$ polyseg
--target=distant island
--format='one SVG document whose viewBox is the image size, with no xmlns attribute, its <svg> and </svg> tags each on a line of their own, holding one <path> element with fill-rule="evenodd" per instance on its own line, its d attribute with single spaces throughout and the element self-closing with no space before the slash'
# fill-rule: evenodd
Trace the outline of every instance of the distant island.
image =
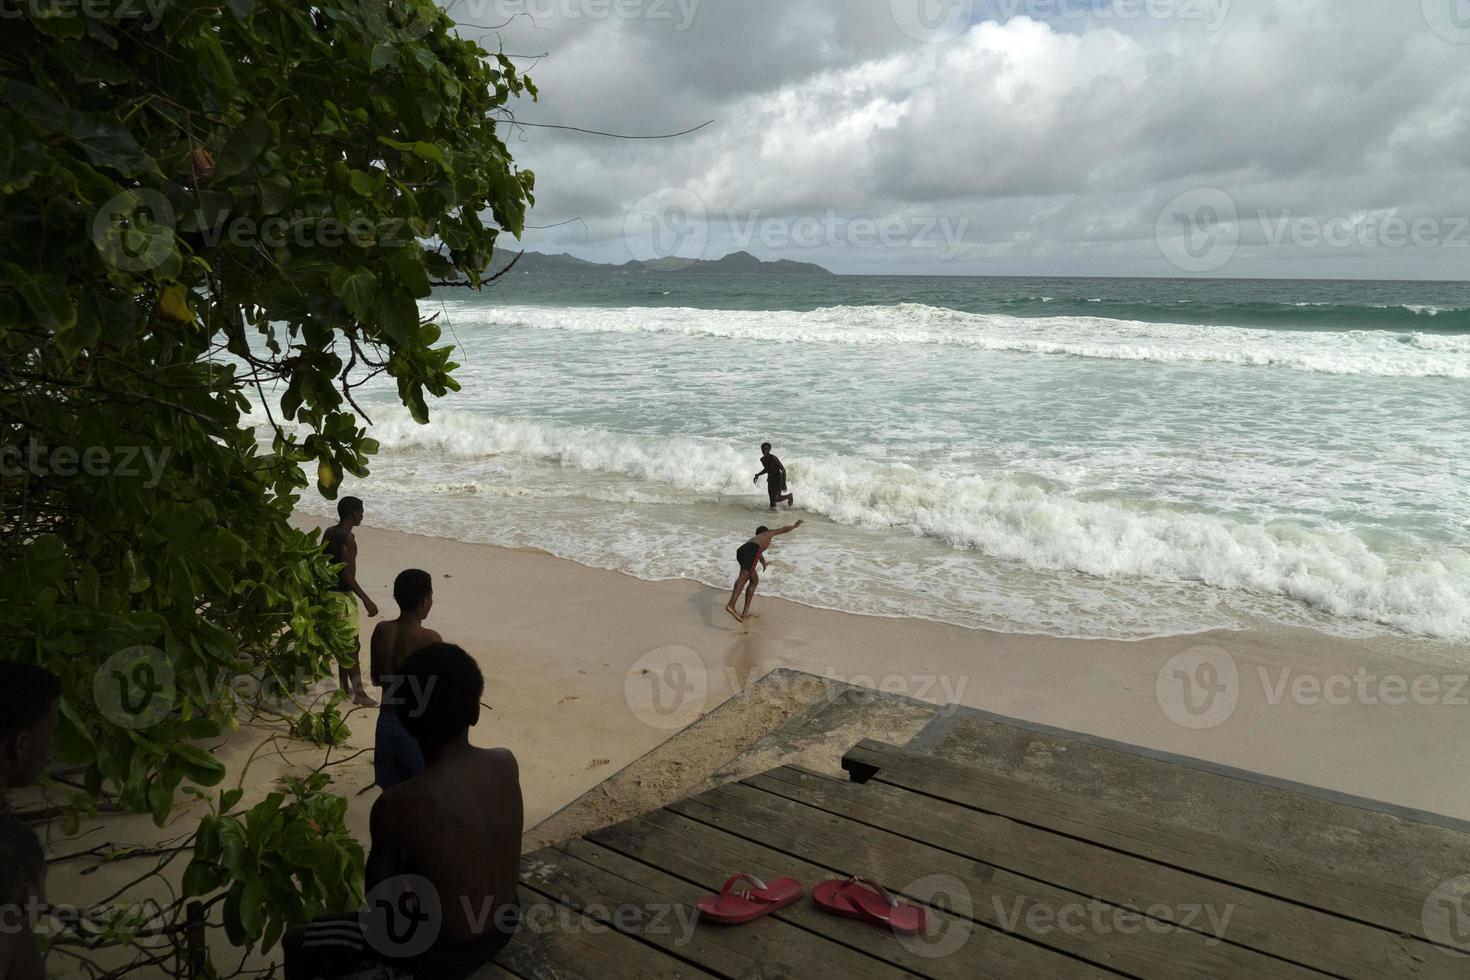
<svg viewBox="0 0 1470 980">
<path fill-rule="evenodd" d="M 634 260 L 622 264 L 596 263 L 581 259 L 566 253 L 550 254 L 528 251 L 516 263 L 512 274 L 559 273 L 682 273 L 832 276 L 832 272 L 816 264 L 785 260 L 765 261 L 747 252 L 737 251 L 716 260 L 668 258 L 645 262 Z M 492 274 L 505 269 L 515 258 L 515 254 L 501 250 L 489 269 Z"/>
</svg>

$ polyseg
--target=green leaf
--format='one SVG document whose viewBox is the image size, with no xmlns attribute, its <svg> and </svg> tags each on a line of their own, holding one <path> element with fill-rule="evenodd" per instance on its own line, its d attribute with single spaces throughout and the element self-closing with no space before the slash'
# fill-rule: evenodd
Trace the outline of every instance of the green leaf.
<svg viewBox="0 0 1470 980">
<path fill-rule="evenodd" d="M 370 71 L 376 72 L 395 63 L 397 59 L 397 49 L 394 45 L 380 42 L 375 44 L 371 52 L 369 67 Z"/>
<path fill-rule="evenodd" d="M 53 331 L 65 331 L 74 326 L 77 318 L 77 309 L 70 296 L 61 277 L 50 273 L 34 273 L 13 264 L 7 264 L 6 270 L 13 280 L 18 291 L 40 326 Z"/>
<path fill-rule="evenodd" d="M 377 293 L 377 280 L 370 270 L 360 268 L 352 271 L 339 267 L 332 272 L 332 290 L 346 305 L 349 311 L 360 320 L 372 317 L 373 303 Z"/>
<path fill-rule="evenodd" d="M 226 180 L 239 174 L 254 163 L 263 151 L 270 136 L 270 127 L 263 113 L 255 112 L 246 117 L 228 139 L 223 148 L 216 156 L 212 178 L 216 181 Z"/>
<path fill-rule="evenodd" d="M 192 745 L 180 744 L 172 748 L 171 755 L 179 761 L 189 779 L 203 786 L 214 786 L 219 784 L 225 776 L 225 766 L 212 755 Z"/>
</svg>

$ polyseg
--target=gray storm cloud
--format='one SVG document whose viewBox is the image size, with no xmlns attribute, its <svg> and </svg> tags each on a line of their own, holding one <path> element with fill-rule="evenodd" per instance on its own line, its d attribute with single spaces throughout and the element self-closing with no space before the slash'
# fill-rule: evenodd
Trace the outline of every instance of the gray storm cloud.
<svg viewBox="0 0 1470 980">
<path fill-rule="evenodd" d="M 1204 188 L 1226 192 L 1236 250 L 1218 275 L 1364 276 L 1462 279 L 1470 272 L 1470 235 L 1454 231 L 1470 208 L 1470 23 L 1452 0 L 1343 4 L 1329 0 L 698 0 L 495 0 L 451 5 L 460 22 L 502 26 L 497 31 L 461 30 L 524 58 L 544 97 L 516 108 L 520 119 L 637 134 L 672 132 L 713 119 L 695 135 L 667 141 L 616 141 L 529 127 L 509 134 L 518 162 L 538 172 L 536 224 L 574 223 L 525 235 L 526 246 L 612 262 L 629 259 L 630 210 L 669 188 L 696 202 L 702 252 L 714 257 L 747 243 L 756 254 L 821 262 L 838 271 L 956 274 L 1175 275 L 1156 237 L 1165 206 Z M 963 230 L 962 240 L 942 249 L 900 236 L 854 241 L 852 224 L 895 222 Z M 749 236 L 772 223 L 836 229 L 822 234 Z M 1312 234 L 1315 226 L 1356 229 L 1325 242 Z M 1397 223 L 1419 223 L 1421 235 L 1395 238 Z"/>
</svg>

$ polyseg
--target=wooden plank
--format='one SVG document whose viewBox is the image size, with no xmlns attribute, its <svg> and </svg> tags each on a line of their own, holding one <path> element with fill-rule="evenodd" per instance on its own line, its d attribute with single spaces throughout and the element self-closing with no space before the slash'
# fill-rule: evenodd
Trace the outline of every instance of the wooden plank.
<svg viewBox="0 0 1470 980">
<path fill-rule="evenodd" d="M 834 917 L 806 898 L 773 916 L 884 960 L 898 970 L 907 970 L 935 980 L 1114 980 L 1120 975 L 930 907 L 930 933 L 921 939 L 897 941 L 892 934 L 857 921 Z M 791 876 L 809 886 L 834 875 L 834 870 L 726 833 L 670 811 L 659 811 L 589 834 L 591 840 L 608 849 L 653 865 L 697 884 L 707 893 L 716 892 L 730 873 L 740 870 L 768 878 Z"/>
<path fill-rule="evenodd" d="M 913 975 L 770 916 L 736 929 L 701 921 L 692 904 L 707 893 L 702 888 L 643 863 L 584 841 L 574 841 L 530 855 L 523 860 L 523 879 L 565 905 L 669 955 L 689 962 L 712 975 L 729 978 L 772 976 L 848 978 L 870 980 Z"/>
<path fill-rule="evenodd" d="M 641 980 L 646 977 L 661 980 L 690 980 L 711 975 L 628 936 L 609 930 L 534 888 L 523 879 L 521 885 L 522 925 L 506 948 L 495 959 L 497 965 L 524 980 Z"/>
<path fill-rule="evenodd" d="M 1135 912 L 1091 899 L 1081 900 L 1075 893 L 976 862 L 900 836 L 737 784 L 716 789 L 696 798 L 671 805 L 669 809 L 734 834 L 848 873 L 877 879 L 896 894 L 915 895 L 938 877 L 954 882 L 965 902 L 955 901 L 951 911 L 1118 972 L 1145 978 L 1258 978 L 1264 980 L 1319 978 L 1327 975 L 1243 947 L 1222 944 L 1204 935 L 1141 917 Z"/>
<path fill-rule="evenodd" d="M 1365 881 L 1351 869 L 1322 870 L 1304 865 L 1289 855 L 1245 846 L 1145 815 L 1104 806 L 1084 797 L 1070 795 L 866 739 L 845 756 L 842 765 L 856 776 L 869 774 L 876 781 L 1111 848 L 1159 863 L 1433 943 L 1424 926 L 1422 911 L 1424 898 L 1394 884 Z"/>
<path fill-rule="evenodd" d="M 860 785 L 786 767 L 744 780 L 747 785 L 1004 869 L 1123 907 L 1162 908 L 1187 927 L 1235 943 L 1352 980 L 1380 980 L 1385 977 L 1463 980 L 1464 970 L 1433 945 L 1179 870 L 1010 820 L 876 782 Z"/>
</svg>

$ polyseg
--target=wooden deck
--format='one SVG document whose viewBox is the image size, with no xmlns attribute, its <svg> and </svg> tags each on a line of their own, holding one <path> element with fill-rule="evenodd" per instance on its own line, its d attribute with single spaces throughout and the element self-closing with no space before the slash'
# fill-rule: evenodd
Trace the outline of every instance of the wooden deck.
<svg viewBox="0 0 1470 980">
<path fill-rule="evenodd" d="M 1423 924 L 1424 895 L 1298 865 L 1290 855 L 1246 847 L 1133 813 L 875 742 L 863 742 L 844 758 L 851 783 L 787 767 L 723 787 L 580 839 L 525 856 L 521 881 L 526 924 L 494 968 L 477 976 L 493 978 L 866 978 L 916 976 L 940 980 L 1098 978 L 1458 978 L 1470 977 L 1470 960 L 1432 942 Z M 929 935 L 909 938 L 822 912 L 809 898 L 749 926 L 727 927 L 697 921 L 691 904 L 738 870 L 766 877 L 792 876 L 806 884 L 861 873 L 929 911 Z"/>
</svg>

